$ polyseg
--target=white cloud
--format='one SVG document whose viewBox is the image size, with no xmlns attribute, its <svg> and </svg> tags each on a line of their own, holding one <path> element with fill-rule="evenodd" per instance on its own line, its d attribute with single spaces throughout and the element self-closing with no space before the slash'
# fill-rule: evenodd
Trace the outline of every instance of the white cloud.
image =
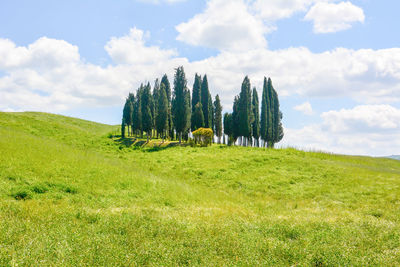
<svg viewBox="0 0 400 267">
<path fill-rule="evenodd" d="M 337 4 L 333 3 L 318 2 L 309 10 L 305 17 L 305 20 L 313 21 L 314 25 L 314 33 L 331 33 L 346 30 L 352 27 L 352 24 L 356 22 L 364 23 L 365 17 L 363 10 L 360 7 L 356 6 L 349 2 L 341 2 Z"/>
<path fill-rule="evenodd" d="M 310 103 L 309 102 L 305 102 L 301 104 L 294 107 L 293 108 L 293 109 L 301 112 L 306 115 L 312 115 L 313 113 L 312 107 Z"/>
<path fill-rule="evenodd" d="M 192 45 L 201 46 L 223 50 L 246 50 L 266 47 L 267 42 L 263 35 L 272 29 L 265 26 L 262 21 L 258 19 L 249 12 L 248 7 L 243 0 L 233 0 L 229 1 L 223 0 L 208 1 L 206 10 L 202 13 L 195 16 L 187 22 L 179 24 L 176 29 L 179 33 L 176 39 Z"/>
<path fill-rule="evenodd" d="M 377 50 L 366 49 L 360 50 L 338 49 L 321 53 L 313 53 L 306 48 L 292 48 L 274 51 L 262 48 L 245 51 L 224 51 L 216 56 L 197 61 L 190 62 L 185 58 L 178 58 L 174 50 L 165 50 L 159 47 L 146 45 L 144 32 L 133 28 L 128 35 L 111 39 L 105 47 L 115 64 L 104 68 L 82 61 L 77 47 L 63 41 L 46 38 L 42 38 L 27 47 L 17 47 L 12 41 L 0 39 L 0 69 L 7 73 L 0 80 L 1 101 L 4 108 L 20 108 L 41 110 L 44 106 L 50 110 L 54 107 L 63 109 L 82 104 L 102 106 L 107 105 L 118 105 L 129 90 L 134 90 L 142 81 L 152 81 L 167 71 L 171 80 L 174 68 L 183 64 L 190 86 L 195 72 L 208 74 L 211 89 L 214 94 L 219 93 L 226 110 L 230 110 L 233 97 L 238 91 L 244 75 L 249 75 L 252 84 L 260 90 L 264 76 L 270 76 L 280 96 L 299 94 L 308 97 L 348 97 L 360 103 L 395 103 L 400 101 L 400 48 Z M 22 95 L 30 97 L 19 99 Z"/>
<path fill-rule="evenodd" d="M 128 35 L 118 38 L 114 37 L 106 44 L 105 49 L 116 64 L 153 64 L 157 62 L 162 62 L 167 60 L 178 54 L 175 50 L 163 50 L 158 47 L 154 46 L 149 47 L 145 45 L 145 39 L 150 37 L 150 33 L 148 32 L 144 33 L 143 31 L 136 28 L 132 28 Z"/>
<path fill-rule="evenodd" d="M 353 133 L 358 132 L 360 133 L 386 131 L 396 131 L 400 132 L 400 110 L 388 105 L 361 105 L 351 109 L 342 109 L 338 111 L 332 111 L 324 112 L 321 116 L 324 121 L 324 128 L 325 128 L 332 132 L 349 132 Z"/>
<path fill-rule="evenodd" d="M 334 110 L 326 112 L 321 115 L 323 122 L 320 124 L 309 125 L 301 129 L 286 129 L 283 145 L 290 145 L 305 149 L 311 149 L 327 151 L 339 153 L 381 156 L 396 154 L 400 151 L 400 110 L 390 105 L 361 105 L 350 109 Z"/>
</svg>

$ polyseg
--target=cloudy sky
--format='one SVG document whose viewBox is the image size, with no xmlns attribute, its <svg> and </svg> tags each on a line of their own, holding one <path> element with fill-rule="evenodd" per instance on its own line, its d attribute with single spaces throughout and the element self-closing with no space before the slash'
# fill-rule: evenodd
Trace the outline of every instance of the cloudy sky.
<svg viewBox="0 0 400 267">
<path fill-rule="evenodd" d="M 400 0 L 353 0 L 349 1 L 325 0 L 155 0 L 70 0 L 66 1 L 38 0 L 0 0 L 0 111 L 42 111 L 68 115 L 111 124 L 119 124 L 124 100 L 128 92 L 135 90 L 141 82 L 151 81 L 167 72 L 172 82 L 174 68 L 184 65 L 190 88 L 196 72 L 208 75 L 212 95 L 219 94 L 225 111 L 230 111 L 234 96 L 239 93 L 241 82 L 246 74 L 261 94 L 263 76 L 270 77 L 279 95 L 284 118 L 285 136 L 280 145 L 339 153 L 381 156 L 400 153 L 400 15 Z"/>
</svg>

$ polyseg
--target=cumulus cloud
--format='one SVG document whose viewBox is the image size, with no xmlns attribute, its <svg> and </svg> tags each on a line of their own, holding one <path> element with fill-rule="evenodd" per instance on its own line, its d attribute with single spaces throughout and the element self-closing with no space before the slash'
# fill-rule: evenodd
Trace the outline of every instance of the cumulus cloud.
<svg viewBox="0 0 400 267">
<path fill-rule="evenodd" d="M 229 1 L 223 0 L 212 0 L 207 3 L 207 7 L 205 11 L 195 16 L 187 22 L 179 24 L 176 28 L 179 34 L 176 39 L 192 45 L 209 47 L 221 50 L 247 50 L 257 48 L 262 48 L 266 46 L 267 42 L 264 36 L 270 29 L 264 25 L 261 21 L 249 13 L 248 6 L 241 0 L 233 0 Z"/>
<path fill-rule="evenodd" d="M 313 29 L 315 33 L 331 33 L 346 30 L 352 27 L 352 24 L 356 22 L 364 23 L 365 17 L 363 10 L 360 7 L 356 6 L 349 2 L 341 2 L 337 4 L 334 3 L 318 2 L 309 10 L 305 17 L 305 20 L 313 21 L 314 26 Z"/>
<path fill-rule="evenodd" d="M 106 44 L 105 49 L 116 64 L 153 64 L 157 62 L 163 62 L 178 54 L 175 50 L 163 50 L 156 46 L 151 46 L 149 47 L 145 45 L 146 38 L 150 38 L 150 33 L 146 31 L 146 33 L 136 27 L 131 29 L 128 35 L 121 37 L 114 37 Z"/>
<path fill-rule="evenodd" d="M 383 156 L 393 154 L 397 154 L 400 149 L 400 110 L 390 105 L 361 105 L 350 109 L 333 110 L 320 114 L 323 121 L 321 124 L 315 124 L 306 126 L 300 129 L 285 129 L 284 145 L 290 145 L 305 149 L 313 149 L 348 154 L 353 154 Z"/>
<path fill-rule="evenodd" d="M 178 57 L 176 51 L 163 49 L 159 47 L 146 45 L 146 33 L 134 27 L 126 36 L 112 38 L 104 47 L 114 61 L 113 65 L 102 67 L 84 62 L 80 57 L 78 47 L 64 41 L 46 38 L 41 38 L 27 47 L 17 47 L 12 41 L 0 39 L 0 69 L 6 73 L 0 80 L 1 101 L 3 108 L 22 108 L 31 109 L 51 108 L 63 109 L 82 104 L 102 106 L 107 105 L 118 105 L 128 91 L 133 90 L 143 81 L 152 81 L 166 72 L 172 80 L 174 67 L 184 65 L 190 87 L 195 72 L 208 75 L 211 90 L 215 93 L 219 93 L 225 109 L 230 110 L 234 94 L 238 94 L 244 74 L 249 76 L 253 85 L 260 89 L 264 76 L 271 77 L 280 96 L 299 94 L 308 97 L 348 97 L 360 103 L 395 103 L 400 101 L 400 48 L 376 50 L 366 49 L 361 50 L 337 49 L 321 53 L 313 53 L 306 48 L 292 48 L 274 51 L 262 48 L 245 51 L 223 51 L 216 56 L 197 61 L 190 62 L 185 58 Z M 19 99 L 22 95 L 29 97 Z"/>
<path fill-rule="evenodd" d="M 301 104 L 294 107 L 293 108 L 293 109 L 301 112 L 306 115 L 312 115 L 313 113 L 312 107 L 310 103 L 309 102 L 305 102 Z"/>
</svg>

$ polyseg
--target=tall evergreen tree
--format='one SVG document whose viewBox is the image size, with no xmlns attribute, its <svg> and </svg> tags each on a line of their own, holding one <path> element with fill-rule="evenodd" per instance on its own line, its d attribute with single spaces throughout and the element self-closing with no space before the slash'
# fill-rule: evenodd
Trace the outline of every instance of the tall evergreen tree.
<svg viewBox="0 0 400 267">
<path fill-rule="evenodd" d="M 233 141 L 233 136 L 234 132 L 233 127 L 233 118 L 232 113 L 225 113 L 224 116 L 223 124 L 224 126 L 224 134 L 228 136 L 228 145 L 231 145 Z"/>
<path fill-rule="evenodd" d="M 196 130 L 204 126 L 204 117 L 202 109 L 202 105 L 201 102 L 198 102 L 195 107 L 194 113 L 192 115 L 192 122 L 193 126 L 192 127 L 192 131 Z"/>
<path fill-rule="evenodd" d="M 168 101 L 164 84 L 161 84 L 157 102 L 158 110 L 156 120 L 156 125 L 157 133 L 161 135 L 163 142 L 166 135 L 168 131 Z"/>
<path fill-rule="evenodd" d="M 163 78 L 162 76 L 161 84 L 164 84 L 164 86 L 166 93 L 168 101 L 168 122 L 169 136 L 172 140 L 174 137 L 174 128 L 172 114 L 172 105 L 171 92 L 171 88 L 170 83 L 166 74 L 164 74 Z"/>
<path fill-rule="evenodd" d="M 153 102 L 152 100 L 153 105 L 152 110 L 153 123 L 154 127 L 156 125 L 156 121 L 158 110 L 158 103 L 160 91 L 160 86 L 159 79 L 157 78 L 154 83 L 153 92 L 153 96 L 152 94 Z M 158 136 L 158 133 L 157 134 Z"/>
<path fill-rule="evenodd" d="M 198 121 L 195 122 L 194 115 L 196 111 L 196 105 L 200 102 L 201 104 L 201 85 L 202 81 L 201 76 L 196 73 L 195 76 L 194 85 L 193 83 L 192 100 L 192 118 L 191 127 L 192 131 L 198 128 L 203 127 L 204 127 L 204 114 L 202 115 L 203 119 L 203 125 L 199 126 L 198 123 Z M 196 124 L 196 128 L 195 126 Z"/>
<path fill-rule="evenodd" d="M 264 78 L 263 89 L 261 103 L 261 109 L 260 128 L 260 135 L 263 142 L 263 143 L 264 148 L 266 143 L 267 138 L 268 116 L 267 97 L 267 80 L 265 76 Z"/>
<path fill-rule="evenodd" d="M 132 125 L 133 113 L 133 107 L 131 102 L 129 98 L 129 96 L 126 100 L 123 110 L 123 114 L 122 118 L 124 123 L 124 128 L 126 124 L 128 127 L 128 136 L 129 134 L 129 125 Z"/>
<path fill-rule="evenodd" d="M 183 68 L 182 66 L 177 68 L 175 73 L 174 80 L 174 86 L 172 102 L 172 111 L 174 124 L 177 134 L 179 134 L 179 143 L 181 143 L 182 135 L 187 132 L 187 131 L 190 126 L 191 111 L 190 106 L 190 91 L 186 88 L 187 82 Z"/>
<path fill-rule="evenodd" d="M 239 118 L 240 136 L 244 136 L 247 140 L 246 141 L 251 138 L 251 136 L 252 128 L 251 130 L 252 121 L 251 96 L 250 81 L 248 77 L 246 76 L 243 81 L 240 94 L 239 109 L 240 110 L 239 114 Z"/>
<path fill-rule="evenodd" d="M 149 82 L 144 88 L 142 98 L 141 104 L 142 112 L 142 127 L 144 132 L 145 130 L 147 137 L 147 143 L 152 134 L 153 124 L 154 121 L 152 115 L 151 109 L 153 106 L 153 100 L 151 92 L 151 87 Z"/>
<path fill-rule="evenodd" d="M 214 105 L 214 128 L 214 132 L 215 134 L 218 138 L 218 143 L 222 142 L 221 141 L 222 131 L 222 108 L 220 100 L 218 93 L 215 98 Z"/>
<path fill-rule="evenodd" d="M 209 90 L 208 83 L 207 75 L 204 75 L 201 86 L 201 101 L 203 110 L 204 120 L 204 125 L 207 129 L 212 127 L 212 100 L 210 101 L 211 98 Z"/>
<path fill-rule="evenodd" d="M 122 118 L 121 129 L 121 138 L 125 138 L 125 123 L 124 118 Z"/>
<path fill-rule="evenodd" d="M 240 100 L 239 96 L 235 96 L 233 105 L 232 120 L 232 132 L 233 142 L 236 143 L 237 139 L 240 135 L 241 134 L 240 127 L 240 113 L 239 104 Z"/>
<path fill-rule="evenodd" d="M 142 135 L 143 130 L 142 125 L 142 108 L 141 101 L 143 90 L 143 85 L 141 85 L 137 90 L 135 104 L 134 102 L 133 117 L 133 123 L 134 129 L 133 129 L 136 133 L 136 135 L 140 133 Z"/>
<path fill-rule="evenodd" d="M 255 146 L 259 147 L 260 129 L 260 122 L 259 107 L 259 103 L 258 94 L 256 89 L 254 86 L 252 96 L 252 110 L 253 116 L 252 131 L 252 135 L 255 141 Z"/>
</svg>

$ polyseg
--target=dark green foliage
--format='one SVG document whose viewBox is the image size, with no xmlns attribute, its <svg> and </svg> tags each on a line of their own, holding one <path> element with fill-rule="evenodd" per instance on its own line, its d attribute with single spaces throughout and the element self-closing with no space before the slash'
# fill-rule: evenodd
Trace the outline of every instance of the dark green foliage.
<svg viewBox="0 0 400 267">
<path fill-rule="evenodd" d="M 174 88 L 172 102 L 172 112 L 175 129 L 179 137 L 179 141 L 181 142 L 182 135 L 187 132 L 190 126 L 191 111 L 190 106 L 190 92 L 187 88 L 187 82 L 184 71 L 182 66 L 176 69 L 174 80 Z"/>
<path fill-rule="evenodd" d="M 237 139 L 240 135 L 240 119 L 239 114 L 240 116 L 239 103 L 239 96 L 235 96 L 233 105 L 232 120 L 232 128 L 233 132 L 232 133 L 233 140 L 235 143 Z"/>
<path fill-rule="evenodd" d="M 192 102 L 192 118 L 191 127 L 192 131 L 198 129 L 196 128 L 203 127 L 204 127 L 204 115 L 202 114 L 203 120 L 203 124 L 200 126 L 198 124 L 198 120 L 196 123 L 194 117 L 196 106 L 199 103 L 201 103 L 201 85 L 202 81 L 201 76 L 196 73 L 195 76 L 194 85 L 193 83 Z M 203 111 L 201 111 L 202 112 L 203 114 Z M 196 125 L 197 127 L 194 126 Z"/>
<path fill-rule="evenodd" d="M 263 94 L 262 98 L 261 115 L 261 137 L 264 142 L 264 147 L 266 143 L 268 147 L 273 148 L 276 143 L 282 140 L 284 134 L 282 125 L 281 121 L 282 117 L 282 113 L 279 109 L 279 101 L 277 93 L 273 87 L 271 79 L 269 77 L 268 80 L 264 77 Z"/>
<path fill-rule="evenodd" d="M 168 112 L 169 108 L 168 101 L 166 93 L 164 86 L 164 84 L 161 84 L 161 89 L 159 92 L 157 103 L 158 109 L 156 121 L 156 128 L 158 133 L 162 135 L 163 140 L 165 136 L 168 131 Z"/>
<path fill-rule="evenodd" d="M 126 100 L 123 111 L 123 118 L 125 123 L 128 127 L 128 135 L 129 133 L 129 126 L 132 126 L 133 124 L 133 107 L 135 99 L 133 94 L 131 92 Z"/>
<path fill-rule="evenodd" d="M 215 134 L 218 138 L 218 143 L 220 143 L 220 139 L 222 135 L 222 108 L 220 100 L 218 93 L 215 98 L 214 105 L 214 132 Z"/>
<path fill-rule="evenodd" d="M 125 138 L 125 122 L 123 117 L 121 125 L 121 137 L 124 138 Z"/>
<path fill-rule="evenodd" d="M 204 75 L 201 86 L 201 101 L 203 110 L 204 120 L 204 125 L 207 129 L 212 127 L 212 103 L 208 85 L 208 82 L 207 75 Z"/>
<path fill-rule="evenodd" d="M 256 89 L 254 86 L 253 90 L 252 99 L 252 110 L 254 121 L 253 119 L 252 128 L 252 135 L 255 140 L 255 145 L 258 146 L 259 146 L 260 131 L 260 124 L 259 105 L 258 94 Z"/>
<path fill-rule="evenodd" d="M 204 118 L 202 108 L 202 104 L 199 102 L 198 102 L 195 107 L 194 112 L 192 115 L 192 122 L 193 124 L 192 129 L 193 131 L 199 129 L 197 128 L 202 128 L 204 125 Z"/>
<path fill-rule="evenodd" d="M 240 95 L 239 104 L 239 124 L 240 130 L 239 134 L 244 137 L 248 139 L 251 137 L 252 114 L 251 103 L 251 96 L 250 81 L 247 76 L 246 76 L 242 84 Z"/>
<path fill-rule="evenodd" d="M 162 76 L 161 84 L 163 84 L 165 89 L 168 101 L 168 122 L 169 136 L 172 140 L 174 137 L 174 128 L 172 114 L 171 94 L 171 90 L 170 83 L 166 74 L 164 74 L 163 78 Z"/>
<path fill-rule="evenodd" d="M 268 114 L 267 105 L 267 80 L 265 76 L 264 78 L 263 90 L 262 95 L 261 109 L 260 128 L 260 136 L 263 141 L 266 142 L 267 138 L 267 112 Z"/>
<path fill-rule="evenodd" d="M 133 117 L 133 130 L 137 132 L 135 133 L 138 134 L 140 132 L 142 132 L 142 108 L 141 101 L 143 90 L 143 85 L 141 85 L 138 89 L 136 95 L 136 100 L 134 104 Z"/>
<path fill-rule="evenodd" d="M 152 115 L 151 108 L 153 105 L 153 99 L 151 93 L 151 87 L 149 83 L 144 87 L 144 89 L 141 101 L 142 113 L 142 127 L 143 131 L 145 131 L 147 135 L 147 139 L 149 140 L 150 135 L 151 137 L 151 132 L 153 128 L 153 119 Z"/>
<path fill-rule="evenodd" d="M 224 122 L 223 120 L 224 128 L 224 135 L 225 133 L 228 137 L 228 145 L 230 145 L 232 144 L 233 136 L 233 120 L 232 113 L 225 113 L 224 116 Z"/>
<path fill-rule="evenodd" d="M 156 119 L 158 111 L 158 103 L 160 91 L 160 85 L 158 77 L 155 81 L 153 91 L 152 100 L 152 104 L 153 104 L 151 108 L 152 112 L 153 121 L 153 125 L 156 126 Z"/>
</svg>

